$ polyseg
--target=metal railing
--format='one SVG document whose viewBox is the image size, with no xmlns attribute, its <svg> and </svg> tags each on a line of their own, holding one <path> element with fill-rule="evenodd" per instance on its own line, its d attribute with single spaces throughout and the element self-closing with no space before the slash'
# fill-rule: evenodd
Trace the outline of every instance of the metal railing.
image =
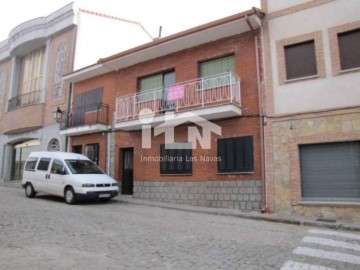
<svg viewBox="0 0 360 270">
<path fill-rule="evenodd" d="M 8 111 L 12 110 L 18 107 L 35 104 L 37 104 L 41 102 L 41 96 L 43 91 L 41 90 L 37 91 L 22 94 L 12 98 L 8 101 Z"/>
<path fill-rule="evenodd" d="M 74 108 L 70 111 L 63 111 L 62 118 L 60 122 L 60 128 L 65 129 L 73 127 L 89 125 L 94 124 L 105 124 L 105 125 L 109 124 L 109 105 L 102 103 L 96 103 L 94 104 L 86 105 Z"/>
<path fill-rule="evenodd" d="M 232 104 L 241 107 L 240 84 L 240 78 L 229 72 L 213 76 L 205 77 L 190 81 L 179 83 L 174 86 L 166 88 L 158 88 L 143 92 L 139 92 L 131 95 L 117 97 L 116 102 L 115 121 L 119 122 L 137 119 L 141 111 L 145 109 L 150 110 L 156 115 L 169 110 L 176 112 L 227 104 Z M 174 91 L 177 96 L 174 98 Z"/>
</svg>

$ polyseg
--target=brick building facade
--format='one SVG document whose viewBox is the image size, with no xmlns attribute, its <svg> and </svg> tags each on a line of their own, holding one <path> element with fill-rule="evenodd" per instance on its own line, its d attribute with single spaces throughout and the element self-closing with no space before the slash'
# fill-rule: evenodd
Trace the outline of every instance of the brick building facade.
<svg viewBox="0 0 360 270">
<path fill-rule="evenodd" d="M 196 205 L 254 210 L 261 210 L 263 199 L 263 177 L 261 117 L 259 102 L 260 85 L 259 80 L 261 66 L 259 41 L 259 30 L 262 14 L 258 10 L 254 9 L 157 40 L 101 60 L 94 65 L 66 76 L 65 80 L 74 84 L 73 104 L 82 92 L 87 90 L 102 89 L 101 103 L 108 103 L 111 117 L 106 125 L 100 123 L 69 129 L 64 131 L 71 139 L 71 146 L 76 148 L 77 144 L 99 144 L 99 165 L 120 181 L 123 194 L 132 194 L 137 198 Z M 211 133 L 210 147 L 204 147 L 198 143 L 189 143 L 189 132 L 196 130 L 200 136 L 205 136 L 206 129 L 201 127 L 204 122 L 220 127 L 221 133 Z M 144 109 L 153 113 L 153 121 L 149 122 L 151 137 L 151 148 L 144 147 L 143 140 L 144 130 L 141 115 Z M 165 134 L 156 134 L 159 127 L 165 123 L 168 115 L 181 120 L 172 126 L 175 135 L 173 142 L 166 141 Z M 181 95 L 174 100 L 168 96 L 175 89 L 180 89 Z"/>
</svg>

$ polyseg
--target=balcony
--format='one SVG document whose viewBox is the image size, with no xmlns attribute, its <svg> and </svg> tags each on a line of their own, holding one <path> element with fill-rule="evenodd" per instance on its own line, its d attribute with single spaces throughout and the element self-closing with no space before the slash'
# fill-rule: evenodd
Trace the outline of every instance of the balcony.
<svg viewBox="0 0 360 270">
<path fill-rule="evenodd" d="M 165 121 L 165 112 L 172 112 L 180 118 L 182 112 L 190 111 L 198 116 L 207 120 L 221 119 L 238 116 L 242 114 L 241 107 L 240 82 L 240 78 L 230 72 L 226 72 L 215 76 L 199 78 L 195 80 L 181 83 L 171 87 L 151 90 L 126 96 L 117 97 L 116 101 L 115 124 L 115 129 L 122 130 L 140 130 L 143 122 L 139 117 L 142 118 L 150 113 L 153 117 L 149 124 L 156 126 Z"/>
<path fill-rule="evenodd" d="M 60 122 L 60 133 L 63 135 L 73 136 L 78 135 L 101 132 L 108 130 L 109 120 L 109 105 L 101 103 L 96 103 L 94 104 L 86 105 L 74 108 L 70 111 L 63 112 L 62 116 L 63 116 Z"/>
<path fill-rule="evenodd" d="M 19 107 L 30 105 L 38 104 L 41 102 L 42 90 L 38 90 L 40 91 L 36 91 L 23 94 L 17 96 L 12 98 L 8 101 L 8 111 L 10 111 Z"/>
</svg>

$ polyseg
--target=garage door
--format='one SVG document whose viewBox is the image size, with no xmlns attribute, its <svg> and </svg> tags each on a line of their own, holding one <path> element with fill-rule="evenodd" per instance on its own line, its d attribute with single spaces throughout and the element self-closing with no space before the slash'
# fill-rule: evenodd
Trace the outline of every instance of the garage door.
<svg viewBox="0 0 360 270">
<path fill-rule="evenodd" d="M 303 201 L 360 201 L 360 142 L 346 142 L 342 143 L 333 143 L 310 145 L 300 145 L 301 180 L 302 198 Z"/>
</svg>

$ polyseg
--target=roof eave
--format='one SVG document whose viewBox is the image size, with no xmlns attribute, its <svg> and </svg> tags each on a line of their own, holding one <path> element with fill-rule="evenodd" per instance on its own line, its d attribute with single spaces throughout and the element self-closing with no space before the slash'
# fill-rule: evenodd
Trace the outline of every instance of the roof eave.
<svg viewBox="0 0 360 270">
<path fill-rule="evenodd" d="M 257 9 L 253 9 L 215 21 L 187 30 L 178 33 L 170 36 L 159 39 L 108 57 L 100 59 L 96 64 L 74 72 L 65 76 L 63 80 L 74 83 L 112 71 L 115 71 L 129 66 L 156 58 L 182 50 L 227 37 L 261 28 L 261 19 L 264 14 Z"/>
</svg>

